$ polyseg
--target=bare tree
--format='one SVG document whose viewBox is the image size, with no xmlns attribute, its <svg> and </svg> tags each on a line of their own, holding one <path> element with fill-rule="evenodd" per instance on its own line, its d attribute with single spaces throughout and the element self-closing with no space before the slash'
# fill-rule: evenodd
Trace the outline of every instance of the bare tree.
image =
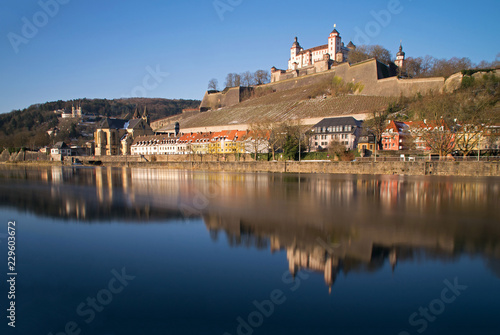
<svg viewBox="0 0 500 335">
<path fill-rule="evenodd" d="M 347 58 L 348 62 L 351 64 L 357 63 L 365 60 L 373 58 L 377 58 L 381 62 L 389 65 L 392 61 L 391 53 L 386 49 L 379 45 L 367 46 L 368 45 L 363 45 L 358 47 L 354 50 L 350 51 Z"/>
<path fill-rule="evenodd" d="M 241 74 L 241 85 L 244 86 L 252 86 L 254 83 L 254 78 L 253 74 L 249 71 L 247 71 Z"/>
<path fill-rule="evenodd" d="M 370 46 L 368 50 L 371 57 L 376 58 L 381 62 L 388 65 L 392 62 L 392 57 L 390 52 L 385 48 L 379 45 L 373 45 L 375 46 Z"/>
<path fill-rule="evenodd" d="M 234 84 L 235 79 L 234 76 L 236 74 L 232 73 L 228 73 L 230 74 L 227 74 L 226 78 L 225 87 L 232 87 L 236 86 Z"/>
<path fill-rule="evenodd" d="M 276 152 L 282 149 L 286 138 L 286 129 L 284 124 L 272 121 L 271 119 L 267 118 L 259 122 L 259 127 L 266 130 L 266 135 L 268 143 L 269 148 L 272 154 L 272 160 L 275 160 L 275 156 Z"/>
<path fill-rule="evenodd" d="M 218 90 L 218 80 L 214 78 L 210 80 L 208 86 L 208 90 Z"/>
<path fill-rule="evenodd" d="M 371 114 L 372 114 L 370 118 L 365 121 L 363 126 L 371 131 L 375 135 L 377 148 L 378 150 L 382 150 L 382 135 L 385 130 L 387 125 L 387 121 L 389 118 L 389 114 L 387 110 L 381 111 L 377 111 L 373 110 Z"/>
<path fill-rule="evenodd" d="M 234 74 L 234 87 L 242 86 L 241 85 L 241 76 L 238 74 Z"/>
<path fill-rule="evenodd" d="M 237 87 L 241 85 L 241 77 L 239 74 L 233 73 L 229 73 L 226 77 L 226 79 L 225 86 L 230 88 L 231 87 Z"/>
<path fill-rule="evenodd" d="M 416 133 L 425 144 L 432 152 L 438 154 L 441 159 L 451 153 L 455 148 L 455 134 L 453 131 L 453 127 L 444 120 L 440 119 L 441 120 L 435 120 L 429 121 L 423 126 L 419 127 L 419 129 L 416 129 Z"/>
<path fill-rule="evenodd" d="M 255 160 L 257 160 L 259 153 L 266 151 L 268 152 L 269 146 L 269 131 L 266 123 L 256 122 L 257 123 L 252 123 L 246 137 L 246 143 L 247 151 L 253 151 L 255 155 Z"/>
<path fill-rule="evenodd" d="M 266 84 L 270 82 L 270 76 L 269 72 L 262 70 L 257 70 L 254 74 L 254 81 L 256 85 L 261 85 Z"/>
</svg>

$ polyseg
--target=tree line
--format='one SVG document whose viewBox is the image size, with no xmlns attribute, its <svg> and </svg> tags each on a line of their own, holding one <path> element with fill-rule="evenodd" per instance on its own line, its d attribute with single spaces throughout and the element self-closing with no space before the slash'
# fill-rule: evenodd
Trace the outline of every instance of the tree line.
<svg viewBox="0 0 500 335">
<path fill-rule="evenodd" d="M 254 72 L 247 71 L 239 74 L 235 73 L 231 73 L 227 74 L 226 79 L 224 85 L 227 88 L 242 86 L 248 87 L 251 86 L 256 86 L 266 84 L 270 82 L 270 72 L 263 70 L 258 70 Z M 208 90 L 219 90 L 218 80 L 214 78 L 209 81 Z"/>
<path fill-rule="evenodd" d="M 423 96 L 419 94 L 412 97 L 401 97 L 395 102 L 389 104 L 386 109 L 373 111 L 371 116 L 363 124 L 364 129 L 375 136 L 378 150 L 383 150 L 382 136 L 390 120 L 399 121 L 418 121 L 412 128 L 412 133 L 405 133 L 407 143 L 412 143 L 418 138 L 433 152 L 443 157 L 453 152 L 458 152 L 465 156 L 469 155 L 476 149 L 485 134 L 490 144 L 497 143 L 500 138 L 500 133 L 485 133 L 489 126 L 500 124 L 499 102 L 500 96 L 500 78 L 492 73 L 480 72 L 470 76 L 466 76 L 458 90 L 452 93 L 433 93 Z M 272 159 L 276 160 L 276 154 L 280 152 L 280 159 L 297 159 L 301 153 L 310 152 L 312 132 L 310 126 L 304 126 L 297 120 L 290 120 L 283 122 L 277 122 L 267 117 L 251 124 L 249 129 L 252 133 L 254 152 L 257 157 L 263 147 L 269 149 Z M 354 160 L 354 152 L 346 150 L 345 145 L 333 140 L 327 148 L 331 158 L 337 157 L 342 160 Z M 339 80 L 334 78 L 333 85 Z M 410 149 L 416 149 L 414 143 Z M 421 127 L 421 123 L 427 126 Z"/>
<path fill-rule="evenodd" d="M 93 129 L 80 125 L 78 119 L 66 119 L 63 123 L 59 115 L 54 113 L 55 110 L 62 110 L 71 111 L 72 107 L 81 106 L 84 114 L 94 116 L 95 121 L 102 117 L 131 118 L 136 108 L 140 108 L 141 114 L 146 106 L 151 120 L 158 119 L 181 113 L 183 109 L 200 107 L 200 100 L 182 100 L 139 98 L 109 100 L 105 99 L 86 99 L 66 101 L 61 100 L 39 104 L 35 104 L 20 110 L 14 110 L 9 113 L 0 114 L 0 148 L 19 148 L 26 147 L 32 149 L 36 149 L 58 141 L 64 141 L 69 142 L 73 139 L 84 140 L 81 136 L 81 131 L 86 130 L 91 133 Z M 55 127 L 59 128 L 57 135 L 51 138 L 46 132 Z"/>
<path fill-rule="evenodd" d="M 460 58 L 456 57 L 449 59 L 438 59 L 429 55 L 422 57 L 410 57 L 406 58 L 403 69 L 400 70 L 399 75 L 403 77 L 415 78 L 434 77 L 448 77 L 455 73 L 469 69 L 490 69 L 500 67 L 500 52 L 494 61 L 490 62 L 484 60 L 475 65 L 469 58 L 465 57 Z M 394 61 L 395 59 L 387 49 L 379 45 L 360 45 L 355 50 L 351 50 L 348 55 L 347 60 L 350 64 L 358 63 L 372 58 L 376 58 L 381 62 L 389 66 L 395 66 Z"/>
<path fill-rule="evenodd" d="M 416 127 L 411 135 L 414 139 L 419 137 L 432 152 L 444 156 L 454 152 L 458 152 L 465 156 L 470 155 L 484 139 L 485 135 L 490 146 L 498 142 L 500 133 L 491 133 L 489 127 L 500 123 L 500 78 L 494 74 L 486 72 L 464 77 L 461 87 L 453 93 L 433 93 L 423 96 L 419 94 L 411 98 L 401 97 L 397 103 L 390 104 L 385 111 L 372 111 L 372 117 L 365 122 L 365 126 L 376 136 L 377 148 L 382 151 L 382 135 L 389 120 L 402 121 L 416 121 L 425 122 L 423 128 Z"/>
</svg>

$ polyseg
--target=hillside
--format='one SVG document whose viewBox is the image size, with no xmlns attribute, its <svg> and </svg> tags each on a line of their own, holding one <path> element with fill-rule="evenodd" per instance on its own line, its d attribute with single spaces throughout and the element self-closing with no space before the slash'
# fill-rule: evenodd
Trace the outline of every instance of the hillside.
<svg viewBox="0 0 500 335">
<path fill-rule="evenodd" d="M 275 92 L 259 97 L 246 100 L 236 105 L 212 111 L 174 117 L 175 121 L 180 123 L 181 129 L 203 127 L 227 125 L 245 125 L 265 119 L 276 121 L 282 121 L 294 119 L 304 119 L 348 115 L 353 114 L 368 113 L 374 110 L 384 110 L 392 102 L 396 101 L 396 98 L 387 97 L 344 94 L 336 96 L 321 96 L 311 99 L 311 92 L 318 90 L 317 84 L 292 89 Z M 170 129 L 173 125 L 168 125 L 164 129 Z"/>
<path fill-rule="evenodd" d="M 67 101 L 62 100 L 33 105 L 27 108 L 0 115 L 0 148 L 15 148 L 26 147 L 32 149 L 36 149 L 57 141 L 69 141 L 81 143 L 91 140 L 96 121 L 103 117 L 127 118 L 132 116 L 137 107 L 142 112 L 146 107 L 152 121 L 181 113 L 183 109 L 199 107 L 200 101 L 196 100 L 177 100 L 153 98 L 110 99 L 86 99 Z M 70 112 L 72 107 L 81 105 L 83 114 L 89 116 L 85 121 L 74 119 L 63 119 L 53 111 L 63 109 Z M 57 136 L 49 137 L 47 131 L 56 128 L 58 132 Z"/>
</svg>

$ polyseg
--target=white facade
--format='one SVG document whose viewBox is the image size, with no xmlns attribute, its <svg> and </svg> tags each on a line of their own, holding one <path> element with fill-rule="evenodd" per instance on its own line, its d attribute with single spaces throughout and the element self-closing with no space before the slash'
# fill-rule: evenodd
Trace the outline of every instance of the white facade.
<svg viewBox="0 0 500 335">
<path fill-rule="evenodd" d="M 56 147 L 51 149 L 51 155 L 52 155 L 71 156 L 72 152 L 71 148 L 58 148 Z"/>
<path fill-rule="evenodd" d="M 338 62 L 342 62 L 345 60 L 350 49 L 344 46 L 340 34 L 335 28 L 328 38 L 328 44 L 305 50 L 301 47 L 296 36 L 290 54 L 290 59 L 288 63 L 288 70 L 295 70 L 313 65 L 319 61 L 324 60 L 326 54 L 330 59 Z"/>
</svg>

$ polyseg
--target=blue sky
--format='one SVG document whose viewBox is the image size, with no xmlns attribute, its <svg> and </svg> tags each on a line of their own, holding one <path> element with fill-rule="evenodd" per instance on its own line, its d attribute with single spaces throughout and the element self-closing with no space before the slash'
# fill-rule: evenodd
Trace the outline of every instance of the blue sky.
<svg viewBox="0 0 500 335">
<path fill-rule="evenodd" d="M 499 24 L 500 0 L 463 1 L 409 0 L 306 1 L 220 0 L 167 1 L 163 0 L 40 0 L 8 0 L 3 3 L 0 15 L 0 50 L 2 57 L 0 64 L 0 113 L 48 101 L 84 98 L 116 98 L 130 96 L 201 99 L 211 78 L 217 78 L 221 87 L 227 73 L 269 69 L 273 66 L 286 69 L 291 45 L 296 35 L 304 49 L 324 44 L 335 23 L 346 45 L 350 41 L 382 45 L 395 54 L 402 39 L 406 55 L 414 57 L 431 55 L 437 58 L 468 57 L 476 63 L 482 60 L 493 61 L 500 50 Z"/>
</svg>

